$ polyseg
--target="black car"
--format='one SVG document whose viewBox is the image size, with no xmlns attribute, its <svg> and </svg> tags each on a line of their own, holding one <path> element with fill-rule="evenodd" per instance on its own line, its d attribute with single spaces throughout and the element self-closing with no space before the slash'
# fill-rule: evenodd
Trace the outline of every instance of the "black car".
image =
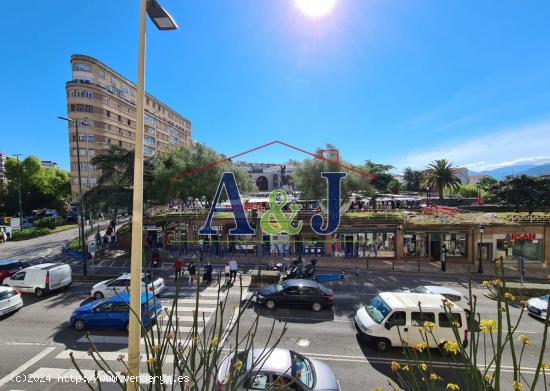
<svg viewBox="0 0 550 391">
<path fill-rule="evenodd" d="M 318 312 L 324 307 L 328 307 L 332 306 L 334 302 L 333 291 L 327 288 L 315 281 L 302 279 L 290 279 L 278 284 L 265 287 L 259 289 L 256 295 L 256 302 L 264 305 L 269 309 L 273 309 L 277 306 L 300 306 L 311 307 L 314 311 Z"/>
</svg>

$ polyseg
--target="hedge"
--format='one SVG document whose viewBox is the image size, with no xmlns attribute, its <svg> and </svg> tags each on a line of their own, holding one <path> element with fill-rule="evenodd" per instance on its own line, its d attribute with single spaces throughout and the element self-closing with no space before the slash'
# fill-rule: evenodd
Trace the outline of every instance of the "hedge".
<svg viewBox="0 0 550 391">
<path fill-rule="evenodd" d="M 14 231 L 13 230 L 11 240 L 16 241 L 29 239 L 37 237 L 46 235 L 50 233 L 50 230 L 47 228 L 41 228 L 33 227 L 33 228 Z"/>
</svg>

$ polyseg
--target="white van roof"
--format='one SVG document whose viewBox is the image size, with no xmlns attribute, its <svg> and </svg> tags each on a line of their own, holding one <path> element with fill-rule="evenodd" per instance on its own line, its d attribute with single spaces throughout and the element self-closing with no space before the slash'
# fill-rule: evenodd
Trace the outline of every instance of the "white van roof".
<svg viewBox="0 0 550 391">
<path fill-rule="evenodd" d="M 41 263 L 43 264 L 39 264 L 31 266 L 25 269 L 27 269 L 50 270 L 57 267 L 65 265 L 61 263 Z"/>
<path fill-rule="evenodd" d="M 378 295 L 393 309 L 419 309 L 419 301 L 422 310 L 432 310 L 436 309 L 440 310 L 443 309 L 443 300 L 447 300 L 449 306 L 448 308 L 452 311 L 463 311 L 460 307 L 451 301 L 448 300 L 443 296 L 438 294 L 421 294 L 406 292 L 383 292 Z"/>
</svg>

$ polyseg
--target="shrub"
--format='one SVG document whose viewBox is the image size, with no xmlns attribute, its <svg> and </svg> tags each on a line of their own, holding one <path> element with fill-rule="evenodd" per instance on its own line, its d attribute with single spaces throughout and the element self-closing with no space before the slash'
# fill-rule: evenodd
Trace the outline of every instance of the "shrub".
<svg viewBox="0 0 550 391">
<path fill-rule="evenodd" d="M 29 239 L 41 236 L 47 235 L 50 231 L 48 228 L 43 228 L 33 227 L 33 228 L 14 231 L 12 232 L 12 236 L 11 240 L 16 241 Z"/>
<path fill-rule="evenodd" d="M 34 227 L 38 228 L 42 228 L 55 229 L 57 225 L 62 225 L 63 221 L 64 220 L 60 217 L 48 217 L 40 219 L 34 221 L 33 223 Z"/>
</svg>

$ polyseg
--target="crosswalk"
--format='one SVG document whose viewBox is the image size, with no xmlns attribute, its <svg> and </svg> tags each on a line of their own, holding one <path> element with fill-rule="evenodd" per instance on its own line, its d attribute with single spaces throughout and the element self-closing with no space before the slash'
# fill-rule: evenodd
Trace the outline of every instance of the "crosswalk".
<svg viewBox="0 0 550 391">
<path fill-rule="evenodd" d="M 40 364 L 44 362 L 44 366 L 35 367 L 27 376 L 38 379 L 52 379 L 58 382 L 54 389 L 75 389 L 65 385 L 74 385 L 82 376 L 76 369 L 71 360 L 71 355 L 78 365 L 82 374 L 91 381 L 95 378 L 97 369 L 102 383 L 112 383 L 117 381 L 113 374 L 119 376 L 126 366 L 121 360 L 127 363 L 127 351 L 128 337 L 127 333 L 119 330 L 105 331 L 90 330 L 89 334 L 79 337 L 71 348 L 49 354 L 47 360 L 42 360 Z M 193 332 L 202 333 L 217 310 L 218 304 L 226 299 L 227 291 L 218 291 L 218 286 L 211 286 L 199 292 L 198 308 L 196 301 L 195 288 L 183 288 L 176 299 L 176 293 L 174 288 L 170 288 L 163 294 L 161 301 L 163 312 L 149 333 L 154 333 L 154 337 L 158 342 L 158 332 L 162 338 L 168 333 L 174 335 L 173 328 L 168 329 L 168 318 L 175 299 L 175 311 L 172 313 L 173 323 L 177 322 L 177 339 L 182 342 L 189 338 Z M 102 360 L 106 362 L 114 373 L 106 373 L 100 370 L 94 358 L 89 352 L 91 346 L 90 341 L 98 351 Z M 141 358 L 143 379 L 147 379 L 146 372 L 147 357 L 145 353 L 145 339 L 141 337 Z M 167 354 L 163 363 L 169 366 L 164 372 L 170 373 L 174 359 L 173 354 Z M 197 309 L 198 323 L 194 324 L 194 313 Z M 163 380 L 170 384 L 170 377 Z"/>
</svg>

